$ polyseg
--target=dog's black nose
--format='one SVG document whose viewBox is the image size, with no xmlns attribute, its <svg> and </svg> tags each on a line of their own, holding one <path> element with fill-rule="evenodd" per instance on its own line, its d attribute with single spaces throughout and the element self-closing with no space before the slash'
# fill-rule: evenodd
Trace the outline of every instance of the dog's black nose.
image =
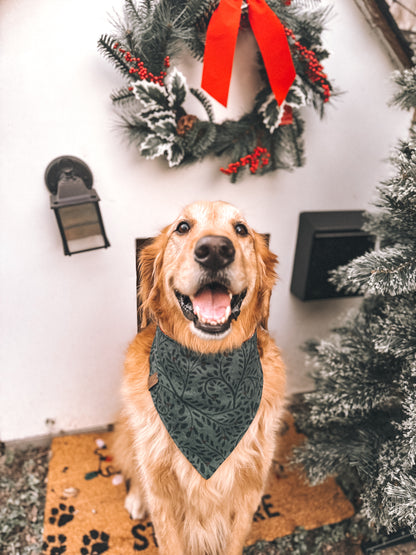
<svg viewBox="0 0 416 555">
<path fill-rule="evenodd" d="M 194 252 L 194 259 L 203 266 L 211 270 L 218 270 L 223 268 L 232 263 L 235 257 L 235 249 L 230 239 L 224 236 L 208 235 L 198 240 Z"/>
</svg>

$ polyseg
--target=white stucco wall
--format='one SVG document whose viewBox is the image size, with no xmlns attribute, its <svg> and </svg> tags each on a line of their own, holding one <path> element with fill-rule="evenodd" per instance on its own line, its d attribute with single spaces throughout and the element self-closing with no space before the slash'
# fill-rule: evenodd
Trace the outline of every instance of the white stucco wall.
<svg viewBox="0 0 416 555">
<path fill-rule="evenodd" d="M 305 375 L 304 357 L 297 347 L 307 338 L 326 333 L 336 317 L 355 301 L 336 300 L 302 303 L 289 294 L 299 211 L 367 208 L 378 181 L 390 171 L 385 161 L 396 138 L 406 134 L 410 116 L 387 106 L 392 89 L 389 79 L 394 67 L 353 2 L 339 0 L 324 39 L 333 56 L 324 65 L 331 78 L 345 93 L 333 102 L 322 122 L 312 110 L 306 112 L 306 166 L 291 173 L 280 171 L 261 178 L 246 177 L 239 185 L 233 185 L 218 170 L 219 160 L 212 160 L 174 171 L 160 161 L 144 161 L 121 139 L 108 95 L 123 82 L 113 66 L 97 53 L 96 42 L 100 34 L 110 31 L 109 14 L 120 8 L 121 0 L 4 0 L 0 3 L 1 69 L 0 99 L 1 265 L 1 339 L 0 436 L 3 441 L 47 434 L 46 419 L 56 420 L 54 431 L 79 429 L 103 425 L 113 421 L 118 405 L 118 388 L 125 349 L 135 332 L 135 238 L 151 236 L 172 219 L 184 204 L 200 198 L 228 200 L 241 208 L 257 231 L 271 233 L 271 247 L 280 257 L 280 281 L 274 292 L 269 329 L 282 349 L 288 368 L 289 391 L 299 391 L 311 387 Z M 86 161 L 92 169 L 111 248 L 65 258 L 43 178 L 45 168 L 54 157 L 66 154 L 77 156 Z M 253 78 L 242 65 L 241 52 L 237 57 L 230 105 L 241 112 L 250 97 L 239 94 Z M 195 64 L 189 71 L 199 74 Z"/>
</svg>

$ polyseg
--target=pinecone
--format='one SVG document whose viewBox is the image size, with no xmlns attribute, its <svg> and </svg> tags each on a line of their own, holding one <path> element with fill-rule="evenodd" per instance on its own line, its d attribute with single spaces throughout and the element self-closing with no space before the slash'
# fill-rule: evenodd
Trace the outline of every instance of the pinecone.
<svg viewBox="0 0 416 555">
<path fill-rule="evenodd" d="M 209 5 L 207 9 L 202 15 L 195 23 L 196 29 L 202 33 L 206 32 L 211 17 L 213 13 L 217 7 L 219 3 L 219 0 L 212 0 Z"/>
<path fill-rule="evenodd" d="M 185 133 L 191 130 L 197 118 L 195 115 L 191 115 L 187 114 L 182 116 L 178 119 L 176 131 L 178 135 L 185 135 Z"/>
</svg>

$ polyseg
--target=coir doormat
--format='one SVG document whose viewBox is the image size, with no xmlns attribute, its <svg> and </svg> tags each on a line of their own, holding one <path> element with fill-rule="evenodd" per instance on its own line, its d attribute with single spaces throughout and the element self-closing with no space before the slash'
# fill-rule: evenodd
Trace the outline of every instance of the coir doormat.
<svg viewBox="0 0 416 555">
<path fill-rule="evenodd" d="M 133 522 L 124 508 L 125 486 L 113 465 L 107 443 L 110 443 L 111 433 L 97 434 L 92 433 L 55 438 L 52 444 L 52 456 L 50 461 L 45 512 L 43 553 L 51 555 L 68 554 L 90 555 L 104 553 L 126 555 L 142 552 L 146 555 L 158 555 L 157 538 L 152 523 L 149 519 Z M 329 479 L 321 485 L 310 487 L 302 473 L 287 469 L 288 457 L 293 446 L 303 441 L 303 436 L 296 433 L 291 416 L 287 413 L 280 434 L 280 443 L 266 489 L 254 518 L 251 532 L 247 540 L 247 546 L 262 540 L 269 541 L 292 533 L 296 527 L 313 529 L 351 517 L 355 511 L 333 479 Z"/>
</svg>

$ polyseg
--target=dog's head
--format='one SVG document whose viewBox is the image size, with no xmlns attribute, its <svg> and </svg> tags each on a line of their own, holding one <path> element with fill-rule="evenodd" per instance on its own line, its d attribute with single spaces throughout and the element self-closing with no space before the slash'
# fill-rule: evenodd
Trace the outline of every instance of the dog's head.
<svg viewBox="0 0 416 555">
<path fill-rule="evenodd" d="M 142 325 L 145 326 L 152 321 L 158 324 L 165 333 L 184 345 L 201 352 L 209 352 L 237 347 L 253 334 L 258 325 L 267 326 L 271 291 L 276 279 L 275 266 L 278 258 L 269 251 L 264 237 L 251 229 L 243 217 L 235 207 L 224 202 L 196 202 L 186 207 L 174 223 L 163 230 L 159 236 L 143 249 L 139 260 L 141 284 L 139 292 L 142 314 Z"/>
</svg>

